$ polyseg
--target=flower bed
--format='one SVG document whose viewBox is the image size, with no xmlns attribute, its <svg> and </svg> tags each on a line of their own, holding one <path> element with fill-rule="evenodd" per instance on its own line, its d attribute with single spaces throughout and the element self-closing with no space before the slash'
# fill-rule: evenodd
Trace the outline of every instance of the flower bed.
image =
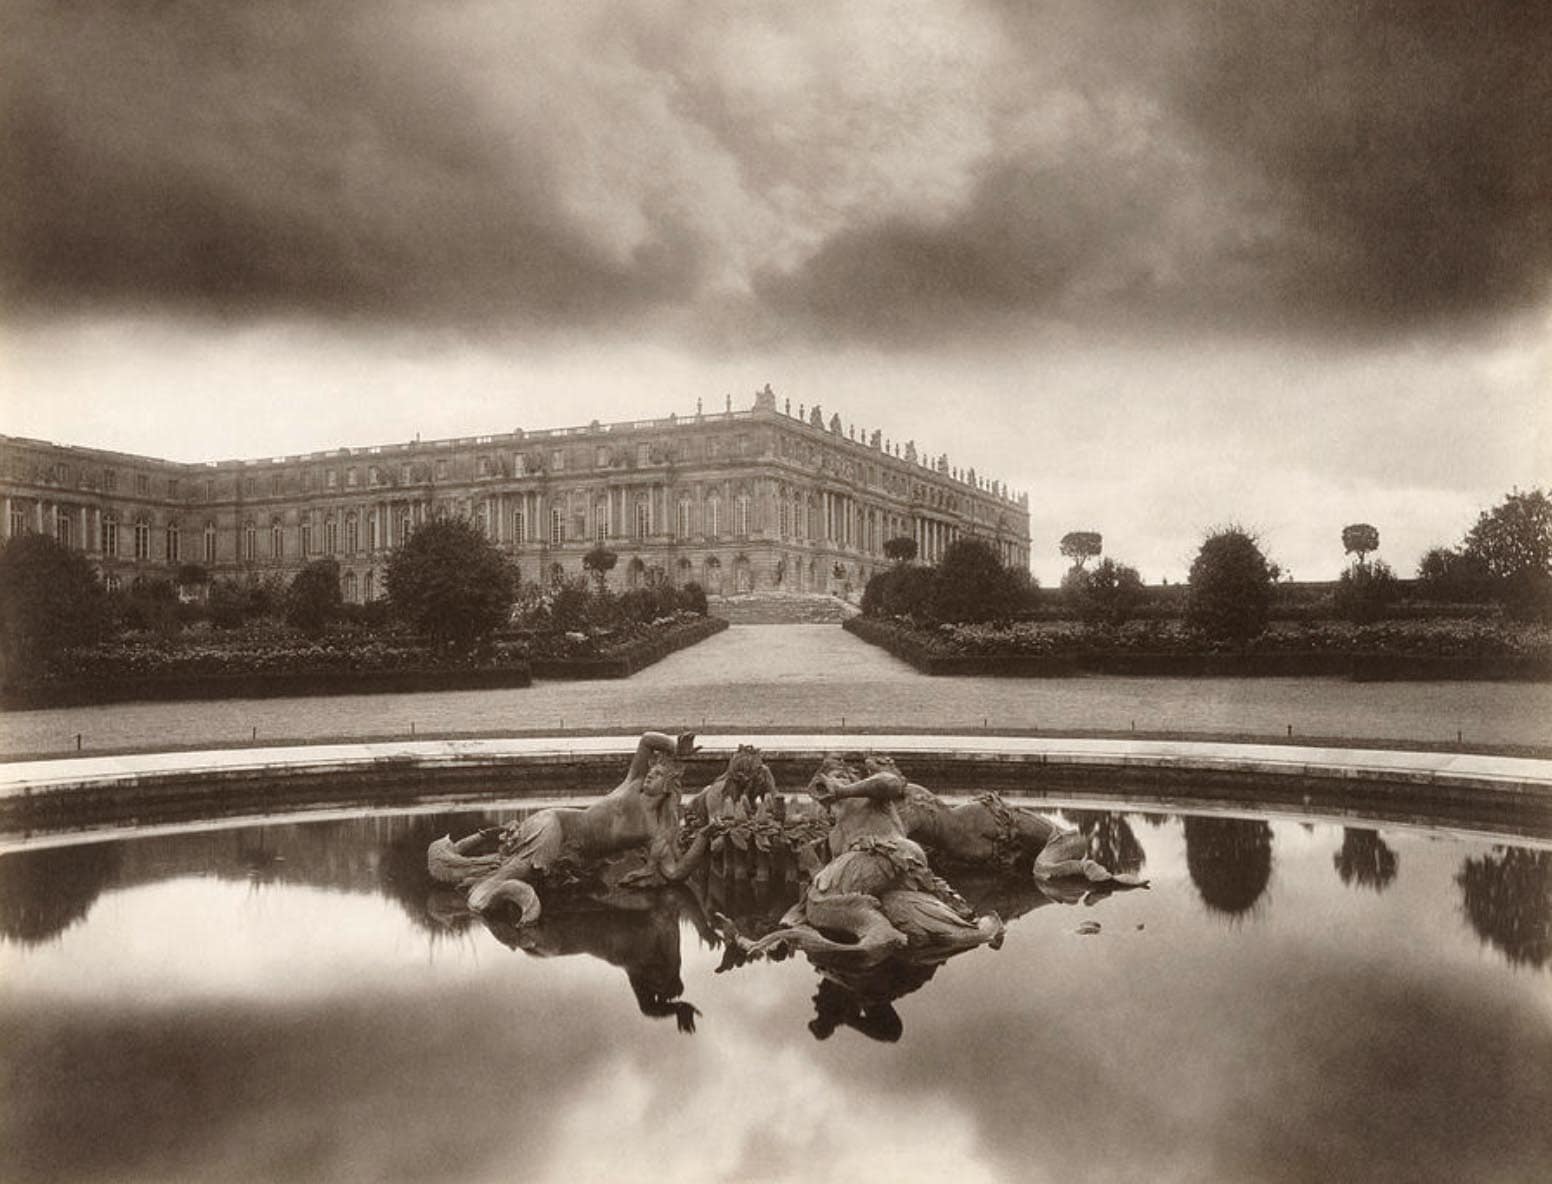
<svg viewBox="0 0 1552 1184">
<path fill-rule="evenodd" d="M 471 654 L 440 650 L 412 637 L 387 633 L 342 632 L 311 640 L 282 631 L 175 638 L 135 634 L 62 655 L 44 677 L 3 690 L 0 707 L 20 709 L 145 700 L 217 699 L 523 687 L 536 675 L 548 678 L 620 678 L 726 628 L 727 622 L 686 612 L 645 623 L 628 623 L 612 629 L 565 633 L 530 632 L 500 637 Z"/>
<path fill-rule="evenodd" d="M 605 633 L 595 634 L 576 632 L 548 636 L 531 650 L 534 677 L 556 679 L 615 678 L 626 677 L 672 653 L 697 643 L 727 628 L 728 621 L 718 618 L 682 613 L 643 625 L 635 624 Z"/>
<path fill-rule="evenodd" d="M 908 621 L 857 618 L 844 626 L 856 635 L 882 647 L 926 673 L 1049 676 L 1095 673 L 1171 676 L 1341 676 L 1361 679 L 1440 678 L 1481 678 L 1552 679 L 1552 628 L 1483 620 L 1417 620 L 1358 625 L 1341 622 L 1278 622 L 1244 647 L 1212 639 L 1171 620 L 1140 621 L 1113 628 L 1054 621 L 920 627 Z"/>
</svg>

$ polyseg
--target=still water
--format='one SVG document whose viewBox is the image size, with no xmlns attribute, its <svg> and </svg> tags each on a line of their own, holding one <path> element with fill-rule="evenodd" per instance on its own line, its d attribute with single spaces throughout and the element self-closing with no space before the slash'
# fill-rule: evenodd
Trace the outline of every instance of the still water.
<svg viewBox="0 0 1552 1184">
<path fill-rule="evenodd" d="M 1050 901 L 1030 884 L 954 879 L 965 895 L 1011 920 L 1004 947 L 972 950 L 941 965 L 824 976 L 802 956 L 729 968 L 704 915 L 715 907 L 754 927 L 790 903 L 782 889 L 708 882 L 683 890 L 551 910 L 531 932 L 487 928 L 427 883 L 422 860 L 430 838 L 511 817 L 513 812 L 387 816 L 197 831 L 0 855 L 0 1179 L 96 1181 L 875 1180 L 1548 1180 L 1552 1158 L 1552 845 L 1515 845 L 1375 823 L 1361 828 L 1264 818 L 1066 810 L 1104 861 L 1150 875 L 1152 889 L 1081 901 Z"/>
</svg>

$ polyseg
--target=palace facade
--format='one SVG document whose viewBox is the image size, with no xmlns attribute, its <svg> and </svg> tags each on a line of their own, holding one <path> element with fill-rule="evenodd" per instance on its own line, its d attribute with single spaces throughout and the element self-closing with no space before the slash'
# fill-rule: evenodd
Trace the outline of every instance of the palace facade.
<svg viewBox="0 0 1552 1184">
<path fill-rule="evenodd" d="M 244 581 L 289 576 L 311 560 L 327 556 L 339 561 L 345 599 L 360 602 L 380 597 L 387 554 L 421 523 L 444 513 L 468 516 L 514 560 L 524 582 L 582 573 L 582 556 L 600 542 L 618 554 L 614 583 L 699 580 L 711 595 L 766 589 L 850 593 L 887 562 L 883 542 L 901 534 L 917 540 L 920 560 L 934 563 L 958 537 L 982 537 L 1012 566 L 1028 566 L 1028 494 L 1012 496 L 1002 484 L 918 455 L 913 442 L 899 445 L 843 427 L 838 416 L 779 407 L 768 385 L 749 408 L 646 420 L 326 451 L 269 459 L 185 463 L 0 435 L 0 483 L 6 537 L 39 530 L 86 554 L 111 589 L 141 576 L 171 579 L 190 565 Z"/>
</svg>

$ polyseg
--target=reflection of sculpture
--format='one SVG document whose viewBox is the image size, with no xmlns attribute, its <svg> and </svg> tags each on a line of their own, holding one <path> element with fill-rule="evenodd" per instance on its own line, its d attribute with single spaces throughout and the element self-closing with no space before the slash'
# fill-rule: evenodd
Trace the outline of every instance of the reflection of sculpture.
<svg viewBox="0 0 1552 1184">
<path fill-rule="evenodd" d="M 1552 852 L 1515 847 L 1499 847 L 1491 855 L 1465 860 L 1455 880 L 1461 890 L 1465 913 L 1481 939 L 1501 951 L 1512 965 L 1539 967 L 1552 963 Z"/>
<path fill-rule="evenodd" d="M 1367 828 L 1344 828 L 1342 847 L 1333 857 L 1333 865 L 1344 884 L 1371 888 L 1381 893 L 1395 877 L 1397 869 L 1397 857 L 1375 830 Z"/>
<path fill-rule="evenodd" d="M 1212 910 L 1233 917 L 1249 911 L 1260 898 L 1269 883 L 1272 863 L 1272 833 L 1268 824 L 1262 821 L 1227 818 L 1188 816 L 1183 820 L 1188 872 L 1204 903 Z"/>
<path fill-rule="evenodd" d="M 641 1014 L 650 1018 L 675 1018 L 679 1031 L 692 1034 L 700 1010 L 682 998 L 684 987 L 681 975 L 680 918 L 686 915 L 701 926 L 700 911 L 682 889 L 672 888 L 646 894 L 608 893 L 590 899 L 567 896 L 558 907 L 547 910 L 540 921 L 514 926 L 489 917 L 486 924 L 502 943 L 540 958 L 585 955 L 596 957 L 625 971 Z M 706 928 L 703 936 L 715 942 L 715 934 Z"/>
<path fill-rule="evenodd" d="M 683 855 L 678 850 L 680 780 L 683 767 L 678 758 L 695 752 L 692 734 L 675 738 L 651 731 L 643 735 L 623 781 L 604 798 L 583 808 L 559 807 L 543 810 L 499 832 L 482 831 L 455 842 L 445 836 L 428 847 L 427 866 L 434 879 L 467 890 L 469 907 L 479 913 L 503 903 L 517 907 L 524 921 L 538 918 L 541 902 L 531 882 L 587 874 L 590 865 L 605 857 L 641 847 L 647 850 L 647 871 L 668 880 L 680 880 L 705 853 L 711 835 L 703 832 Z"/>
</svg>

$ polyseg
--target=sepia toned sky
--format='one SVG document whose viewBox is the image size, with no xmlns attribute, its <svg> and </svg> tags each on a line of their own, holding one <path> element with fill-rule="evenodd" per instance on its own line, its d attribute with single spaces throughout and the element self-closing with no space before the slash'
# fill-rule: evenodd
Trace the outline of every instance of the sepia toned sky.
<svg viewBox="0 0 1552 1184">
<path fill-rule="evenodd" d="M 1510 488 L 1552 484 L 1552 6 L 1497 0 L 1089 0 L 786 4 L 304 0 L 14 0 L 0 16 L 0 431 L 195 461 L 659 415 L 749 402 L 758 386 L 1006 482 L 1030 494 L 1035 574 L 1058 579 L 1060 534 L 1090 528 L 1148 579 L 1182 579 L 1204 528 L 1233 520 L 1259 531 L 1270 554 L 1301 579 L 1334 576 L 1345 522 L 1373 522 L 1385 557 L 1405 575 L 1429 545 L 1452 542 Z"/>
</svg>

